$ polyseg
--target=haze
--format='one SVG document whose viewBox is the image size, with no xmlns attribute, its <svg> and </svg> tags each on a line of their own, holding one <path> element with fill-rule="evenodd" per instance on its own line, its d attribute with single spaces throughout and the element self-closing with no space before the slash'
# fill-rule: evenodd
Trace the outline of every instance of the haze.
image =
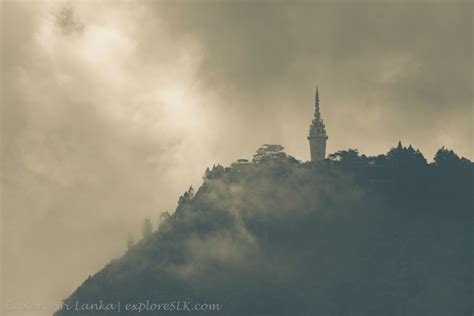
<svg viewBox="0 0 474 316">
<path fill-rule="evenodd" d="M 2 1 L 1 149 L 2 161 L 1 199 L 2 273 L 0 302 L 56 304 L 80 285 L 85 278 L 125 251 L 127 237 L 131 232 L 137 240 L 144 217 L 150 217 L 156 226 L 160 212 L 174 211 L 178 197 L 191 185 L 198 186 L 206 167 L 219 163 L 227 165 L 239 158 L 249 158 L 262 143 L 276 143 L 285 146 L 286 152 L 301 160 L 309 160 L 309 149 L 306 137 L 312 117 L 315 85 L 319 85 L 322 113 L 329 136 L 328 153 L 353 147 L 366 154 L 385 153 L 400 140 L 421 150 L 429 161 L 440 146 L 445 146 L 472 160 L 473 2 L 361 2 L 357 4 L 341 2 L 149 1 L 95 2 Z M 44 315 L 34 312 L 14 315 Z"/>
</svg>

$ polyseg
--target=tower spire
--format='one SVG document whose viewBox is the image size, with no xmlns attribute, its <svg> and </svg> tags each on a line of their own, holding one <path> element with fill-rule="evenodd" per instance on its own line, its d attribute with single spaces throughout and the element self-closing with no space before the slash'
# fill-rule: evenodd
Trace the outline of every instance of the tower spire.
<svg viewBox="0 0 474 316">
<path fill-rule="evenodd" d="M 326 146 L 326 142 L 328 138 L 326 132 L 324 123 L 321 116 L 320 109 L 320 102 L 319 91 L 318 86 L 316 86 L 315 99 L 315 108 L 314 117 L 312 123 L 310 127 L 308 139 L 310 143 L 311 161 L 317 161 L 325 159 Z"/>
<path fill-rule="evenodd" d="M 320 104 L 319 91 L 318 86 L 316 86 L 315 101 L 315 112 L 314 117 L 318 120 L 322 119 L 321 118 L 320 109 Z"/>
</svg>

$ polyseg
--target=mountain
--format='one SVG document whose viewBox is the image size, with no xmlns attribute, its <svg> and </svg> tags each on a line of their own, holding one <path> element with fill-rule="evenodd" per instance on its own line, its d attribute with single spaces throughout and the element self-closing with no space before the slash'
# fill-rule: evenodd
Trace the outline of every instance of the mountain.
<svg viewBox="0 0 474 316">
<path fill-rule="evenodd" d="M 228 167 L 216 166 L 206 172 L 201 187 L 195 192 L 189 190 L 179 200 L 177 210 L 163 222 L 159 229 L 130 248 L 121 258 L 114 260 L 96 274 L 88 278 L 64 303 L 64 308 L 56 312 L 54 316 L 79 315 L 141 315 L 145 314 L 253 316 L 328 315 L 472 315 L 472 228 L 474 163 L 444 148 L 438 150 L 433 163 L 428 163 L 419 151 L 399 144 L 385 155 L 366 157 L 355 150 L 339 151 L 323 161 L 303 163 L 284 153 L 281 146 L 269 145 L 262 147 L 250 162 L 242 159 Z M 185 308 L 195 308 L 192 313 Z"/>
</svg>

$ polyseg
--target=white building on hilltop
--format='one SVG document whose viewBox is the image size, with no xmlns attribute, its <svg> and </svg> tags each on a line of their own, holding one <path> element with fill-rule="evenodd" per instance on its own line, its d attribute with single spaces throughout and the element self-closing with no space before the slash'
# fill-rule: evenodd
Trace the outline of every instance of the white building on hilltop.
<svg viewBox="0 0 474 316">
<path fill-rule="evenodd" d="M 326 144 L 328 137 L 326 133 L 325 126 L 323 121 L 321 117 L 320 108 L 320 104 L 318 88 L 316 88 L 315 103 L 315 108 L 314 117 L 310 126 L 308 140 L 309 140 L 311 157 L 311 161 L 317 161 L 324 160 L 326 155 Z"/>
</svg>

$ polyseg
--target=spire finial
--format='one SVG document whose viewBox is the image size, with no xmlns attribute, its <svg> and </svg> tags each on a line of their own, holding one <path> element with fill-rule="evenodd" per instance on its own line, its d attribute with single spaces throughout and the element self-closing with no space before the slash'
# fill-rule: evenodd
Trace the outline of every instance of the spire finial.
<svg viewBox="0 0 474 316">
<path fill-rule="evenodd" d="M 316 86 L 315 102 L 316 107 L 319 109 L 320 102 L 319 97 L 319 93 L 318 86 Z"/>
<path fill-rule="evenodd" d="M 315 101 L 315 113 L 314 115 L 317 120 L 320 120 L 320 104 L 319 91 L 318 86 L 316 86 Z"/>
</svg>

